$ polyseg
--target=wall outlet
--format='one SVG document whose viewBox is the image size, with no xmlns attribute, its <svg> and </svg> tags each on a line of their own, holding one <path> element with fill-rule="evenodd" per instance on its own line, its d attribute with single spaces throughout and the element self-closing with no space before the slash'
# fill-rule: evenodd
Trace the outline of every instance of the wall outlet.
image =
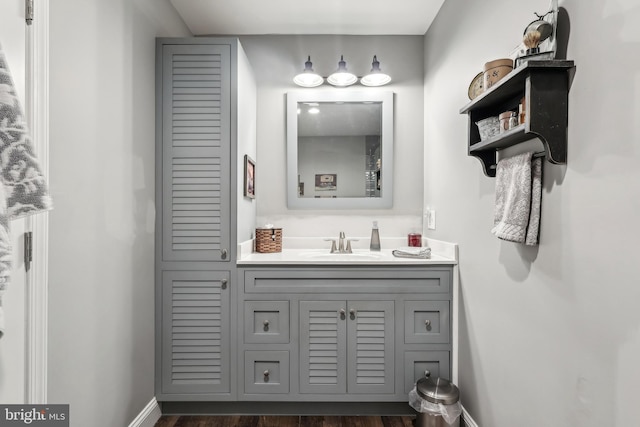
<svg viewBox="0 0 640 427">
<path fill-rule="evenodd" d="M 427 224 L 427 228 L 431 230 L 435 230 L 436 228 L 436 212 L 435 210 L 431 208 L 427 208 L 426 214 Z"/>
</svg>

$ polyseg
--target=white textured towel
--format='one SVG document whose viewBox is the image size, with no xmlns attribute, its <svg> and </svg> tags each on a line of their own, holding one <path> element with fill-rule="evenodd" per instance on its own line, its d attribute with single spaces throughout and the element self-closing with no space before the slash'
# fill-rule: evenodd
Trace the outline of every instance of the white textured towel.
<svg viewBox="0 0 640 427">
<path fill-rule="evenodd" d="M 392 251 L 392 254 L 396 257 L 428 259 L 431 257 L 431 249 L 428 247 L 423 248 L 421 247 L 402 247 L 404 248 L 399 248 Z"/>
<path fill-rule="evenodd" d="M 530 245 L 537 245 L 539 228 L 542 185 L 542 162 L 540 158 L 532 159 L 532 152 L 523 154 L 500 160 L 497 165 L 496 182 L 496 195 L 494 225 L 491 231 L 500 239 Z"/>
<path fill-rule="evenodd" d="M 11 269 L 11 242 L 8 227 L 8 220 L 33 214 L 51 209 L 51 202 L 45 180 L 35 155 L 23 113 L 5 56 L 0 45 L 0 191 L 0 326 L 0 338 L 4 332 L 1 295 L 9 281 Z"/>
</svg>

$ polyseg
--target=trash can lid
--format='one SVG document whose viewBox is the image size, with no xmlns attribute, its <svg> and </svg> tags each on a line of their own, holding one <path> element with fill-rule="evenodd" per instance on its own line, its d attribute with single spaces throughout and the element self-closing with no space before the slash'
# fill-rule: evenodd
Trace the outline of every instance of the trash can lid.
<svg viewBox="0 0 640 427">
<path fill-rule="evenodd" d="M 416 390 L 419 396 L 432 403 L 452 404 L 458 402 L 459 398 L 459 389 L 451 381 L 441 378 L 434 379 L 428 376 L 418 380 L 416 386 Z"/>
</svg>

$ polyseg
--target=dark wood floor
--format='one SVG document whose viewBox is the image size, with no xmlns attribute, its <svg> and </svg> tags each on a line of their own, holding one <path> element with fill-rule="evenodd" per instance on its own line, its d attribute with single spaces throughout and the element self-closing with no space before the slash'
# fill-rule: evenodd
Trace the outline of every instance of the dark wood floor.
<svg viewBox="0 0 640 427">
<path fill-rule="evenodd" d="M 403 417 L 396 416 L 282 416 L 163 416 L 155 425 L 155 427 L 413 427 L 414 417 L 407 416 Z"/>
</svg>

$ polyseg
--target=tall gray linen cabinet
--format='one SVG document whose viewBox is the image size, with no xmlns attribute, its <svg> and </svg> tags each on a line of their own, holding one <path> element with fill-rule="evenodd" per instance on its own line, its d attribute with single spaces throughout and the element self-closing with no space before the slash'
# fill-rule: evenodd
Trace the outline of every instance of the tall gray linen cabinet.
<svg viewBox="0 0 640 427">
<path fill-rule="evenodd" d="M 256 87 L 250 65 L 238 40 L 234 38 L 200 37 L 196 38 L 159 38 L 156 47 L 156 267 L 156 396 L 159 401 L 179 401 L 234 400 L 237 393 L 231 374 L 237 370 L 235 338 L 232 332 L 237 294 L 236 250 L 238 241 L 251 239 L 255 223 L 255 202 L 243 197 L 244 154 L 256 159 Z"/>
</svg>

